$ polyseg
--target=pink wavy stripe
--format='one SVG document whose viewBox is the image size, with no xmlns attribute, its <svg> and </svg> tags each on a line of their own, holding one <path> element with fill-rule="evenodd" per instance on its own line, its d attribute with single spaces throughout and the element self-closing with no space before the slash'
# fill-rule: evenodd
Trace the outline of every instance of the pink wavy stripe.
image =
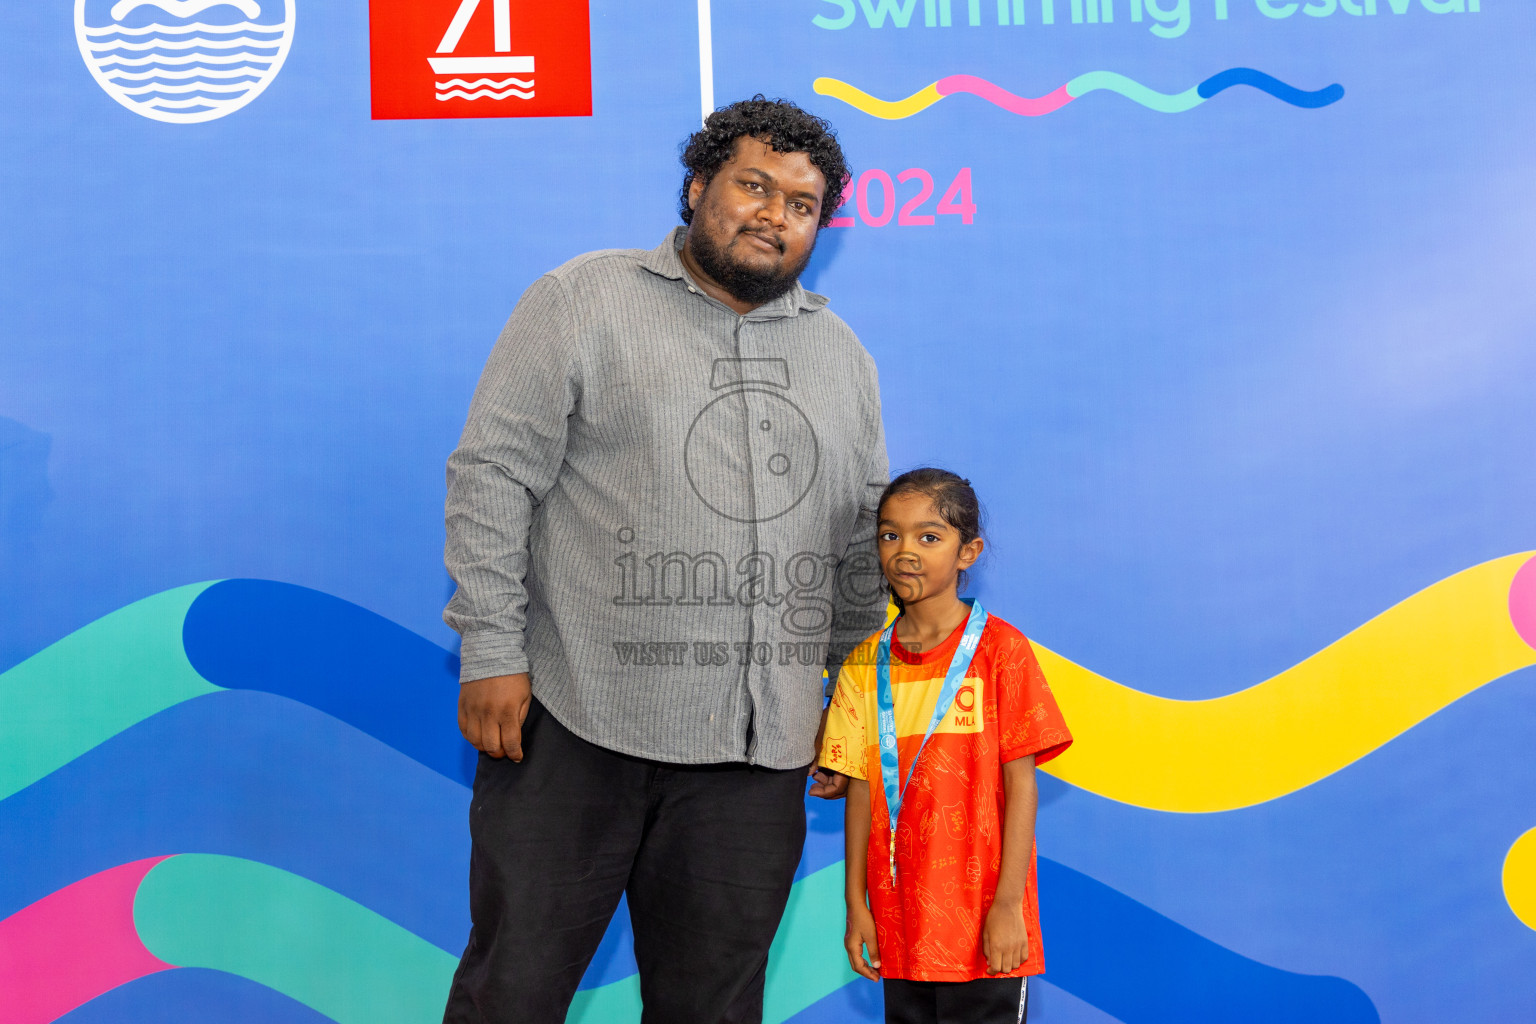
<svg viewBox="0 0 1536 1024">
<path fill-rule="evenodd" d="M 970 75 L 953 75 L 940 79 L 935 85 L 940 95 L 946 96 L 959 92 L 972 93 L 1010 112 L 1026 116 L 1041 116 L 1055 111 L 1072 101 L 1073 97 L 1068 93 L 1066 84 L 1044 96 L 1036 98 L 1020 97 L 986 80 Z"/>
<path fill-rule="evenodd" d="M 1509 596 L 1509 613 L 1515 629 L 1525 642 L 1536 649 L 1536 557 L 1532 557 L 1517 571 L 1512 581 Z"/>
<path fill-rule="evenodd" d="M 73 883 L 0 921 L 0 1024 L 46 1024 L 104 993 L 143 976 L 174 967 L 151 955 L 140 941 L 133 921 L 133 903 L 138 888 L 148 871 L 166 857 L 156 857 L 120 865 Z"/>
</svg>

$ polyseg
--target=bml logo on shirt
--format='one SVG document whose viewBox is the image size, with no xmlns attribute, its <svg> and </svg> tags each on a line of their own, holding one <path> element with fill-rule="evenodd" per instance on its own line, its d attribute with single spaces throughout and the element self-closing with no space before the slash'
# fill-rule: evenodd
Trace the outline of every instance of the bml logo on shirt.
<svg viewBox="0 0 1536 1024">
<path fill-rule="evenodd" d="M 981 694 L 985 681 L 980 677 L 968 677 L 956 693 L 948 715 L 943 723 L 935 729 L 935 733 L 956 734 L 972 734 L 984 732 L 985 723 L 981 707 Z"/>
<path fill-rule="evenodd" d="M 588 0 L 370 0 L 372 111 L 373 119 L 559 116 L 588 116 L 592 113 Z"/>
</svg>

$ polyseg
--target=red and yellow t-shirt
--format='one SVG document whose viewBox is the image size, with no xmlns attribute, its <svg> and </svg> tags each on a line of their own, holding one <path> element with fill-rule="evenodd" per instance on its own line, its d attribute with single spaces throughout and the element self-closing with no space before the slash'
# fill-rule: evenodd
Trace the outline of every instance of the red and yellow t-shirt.
<svg viewBox="0 0 1536 1024">
<path fill-rule="evenodd" d="M 881 779 L 875 658 L 878 633 L 854 650 L 841 669 L 827 723 L 819 764 L 869 782 L 873 813 L 868 858 L 868 888 L 884 977 L 926 981 L 964 981 L 988 976 L 980 934 L 999 882 L 1004 799 L 1002 763 L 1032 754 L 1039 765 L 1067 749 L 1072 739 L 1029 643 L 1020 630 L 990 615 L 972 663 L 947 715 L 923 749 L 905 794 L 896 837 L 897 883 L 891 879 L 889 815 Z M 963 632 L 963 624 L 942 644 L 930 652 L 910 653 L 893 637 L 891 671 L 900 772 L 907 774 L 927 728 L 948 667 Z M 1023 911 L 1029 937 L 1029 959 L 1008 976 L 1034 975 L 1044 971 L 1038 912 L 1035 860 L 1032 850 Z"/>
</svg>

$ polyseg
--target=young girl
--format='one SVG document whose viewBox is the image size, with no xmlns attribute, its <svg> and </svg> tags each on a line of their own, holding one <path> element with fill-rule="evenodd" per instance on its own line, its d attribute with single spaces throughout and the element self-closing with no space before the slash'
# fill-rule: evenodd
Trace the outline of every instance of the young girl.
<svg viewBox="0 0 1536 1024">
<path fill-rule="evenodd" d="M 1072 739 L 1025 636 L 1014 627 L 958 596 L 961 579 L 983 550 L 978 500 L 966 479 L 930 467 L 901 475 L 886 488 L 879 505 L 878 545 L 881 567 L 902 612 L 894 623 L 853 650 L 838 677 L 819 764 L 850 776 L 846 808 L 846 947 L 853 969 L 869 979 L 884 978 L 886 1024 L 1017 1024 L 1026 1017 L 1027 976 L 1043 972 L 1035 871 L 1034 825 L 1037 803 L 1034 767 L 1065 750 Z"/>
</svg>

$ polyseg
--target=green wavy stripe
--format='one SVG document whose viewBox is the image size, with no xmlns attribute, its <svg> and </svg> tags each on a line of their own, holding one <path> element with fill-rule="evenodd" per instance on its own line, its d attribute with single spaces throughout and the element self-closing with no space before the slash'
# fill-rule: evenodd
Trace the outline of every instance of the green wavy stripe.
<svg viewBox="0 0 1536 1024">
<path fill-rule="evenodd" d="M 311 880 L 255 861 L 221 855 L 185 854 L 169 858 L 152 868 L 138 889 L 133 910 L 138 936 L 151 954 L 174 966 L 213 969 L 243 977 L 280 992 L 342 1024 L 415 1024 L 440 1018 L 458 959 L 373 911 Z M 854 979 L 841 946 L 843 863 L 837 862 L 796 883 L 769 957 L 764 1024 L 779 1024 Z M 578 992 L 566 1024 L 637 1024 L 642 1014 L 638 977 L 633 975 L 602 987 Z"/>
<path fill-rule="evenodd" d="M 1067 91 L 1072 97 L 1077 98 L 1095 90 L 1106 90 L 1115 92 L 1147 108 L 1164 113 L 1180 113 L 1191 109 L 1204 101 L 1198 92 L 1198 86 L 1177 94 L 1163 94 L 1121 74 L 1108 71 L 1096 71 L 1079 75 L 1068 82 Z"/>
<path fill-rule="evenodd" d="M 198 675 L 186 658 L 182 642 L 183 621 L 192 602 L 217 580 L 183 586 L 137 601 L 82 628 L 0 675 L 0 799 L 6 798 L 66 764 L 130 726 L 179 702 L 220 689 Z"/>
<path fill-rule="evenodd" d="M 764 1024 L 779 1024 L 858 977 L 851 969 L 842 942 L 845 926 L 844 901 L 845 862 L 840 860 L 800 880 L 793 887 L 786 912 L 772 946 L 767 971 Z"/>
<path fill-rule="evenodd" d="M 780 1024 L 858 977 L 850 968 L 842 944 L 843 930 L 844 862 L 838 861 L 795 883 L 781 924 L 770 951 L 764 1006 L 764 1024 Z M 638 977 L 633 975 L 607 985 L 579 992 L 566 1019 L 566 1024 L 638 1024 L 642 1013 Z"/>
<path fill-rule="evenodd" d="M 134 901 L 134 919 L 141 941 L 152 954 L 175 966 L 213 969 L 241 976 L 283 993 L 342 1024 L 419 1024 L 441 1018 L 457 958 L 369 909 L 317 883 L 264 864 L 229 856 L 185 854 L 162 861 L 147 874 Z"/>
<path fill-rule="evenodd" d="M 642 1006 L 638 974 L 596 988 L 578 991 L 566 1017 L 566 1024 L 638 1024 L 641 1018 Z"/>
</svg>

